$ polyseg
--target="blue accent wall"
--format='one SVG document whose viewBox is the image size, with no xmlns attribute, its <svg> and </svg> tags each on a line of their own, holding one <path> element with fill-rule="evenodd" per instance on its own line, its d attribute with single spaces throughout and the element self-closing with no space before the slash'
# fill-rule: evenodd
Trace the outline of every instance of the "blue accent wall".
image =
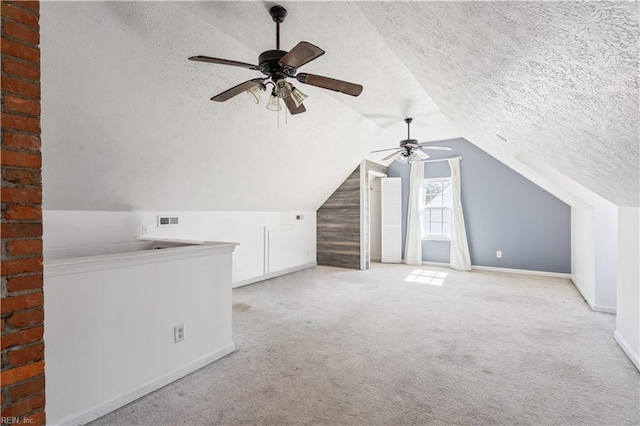
<svg viewBox="0 0 640 426">
<path fill-rule="evenodd" d="M 461 156 L 462 202 L 472 265 L 563 273 L 571 273 L 571 211 L 569 206 L 466 140 L 462 138 L 440 142 L 436 144 L 453 147 L 451 152 L 428 151 L 432 159 Z M 403 255 L 406 229 L 410 165 L 393 162 L 388 168 L 388 177 L 402 177 Z M 448 263 L 450 245 L 448 241 L 423 240 L 423 261 Z M 425 178 L 450 177 L 448 162 L 425 163 Z M 502 251 L 502 258 L 496 258 L 496 251 Z"/>
</svg>

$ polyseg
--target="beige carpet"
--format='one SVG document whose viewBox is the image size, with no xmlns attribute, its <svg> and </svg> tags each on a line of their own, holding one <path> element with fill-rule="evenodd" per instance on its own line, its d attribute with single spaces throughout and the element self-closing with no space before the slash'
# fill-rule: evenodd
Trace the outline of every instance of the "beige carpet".
<svg viewBox="0 0 640 426">
<path fill-rule="evenodd" d="M 640 423 L 640 375 L 612 338 L 616 316 L 592 312 L 570 282 L 564 279 L 481 272 L 458 272 L 444 268 L 373 264 L 372 270 L 364 272 L 328 267 L 317 267 L 234 290 L 234 336 L 237 352 L 96 421 L 94 425 L 240 425 L 247 424 L 280 425 L 320 424 L 331 425 L 428 425 L 465 424 L 504 425 L 628 425 Z M 410 275 L 416 269 L 432 272 Z"/>
</svg>

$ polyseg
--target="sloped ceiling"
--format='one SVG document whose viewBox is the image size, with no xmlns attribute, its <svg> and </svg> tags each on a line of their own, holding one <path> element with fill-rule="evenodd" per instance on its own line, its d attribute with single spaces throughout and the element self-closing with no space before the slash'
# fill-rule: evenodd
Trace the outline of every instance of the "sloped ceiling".
<svg viewBox="0 0 640 426">
<path fill-rule="evenodd" d="M 368 3 L 362 7 L 363 12 L 444 113 L 453 118 L 458 129 L 475 144 L 503 157 L 530 155 L 618 205 L 638 205 L 639 189 L 638 40 L 638 2 L 586 2 L 566 1 L 562 2 L 500 2 Z"/>
<path fill-rule="evenodd" d="M 307 113 L 293 117 L 279 116 L 241 95 L 223 104 L 210 102 L 208 98 L 240 82 L 260 76 L 256 71 L 186 61 L 187 56 L 201 54 L 255 63 L 260 52 L 275 48 L 275 25 L 268 16 L 269 2 L 42 2 L 41 11 L 43 165 L 45 209 L 120 210 L 315 210 L 364 157 L 379 161 L 384 154 L 368 155 L 369 151 L 395 146 L 405 135 L 404 116 L 413 116 L 412 135 L 425 142 L 462 136 L 509 163 L 525 152 L 618 205 L 638 205 L 638 12 L 635 3 L 375 2 L 284 2 L 289 14 L 281 28 L 282 47 L 287 50 L 303 39 L 317 45 L 328 52 L 301 70 L 364 84 L 363 95 L 356 99 L 309 86 L 297 85 L 308 94 Z"/>
</svg>

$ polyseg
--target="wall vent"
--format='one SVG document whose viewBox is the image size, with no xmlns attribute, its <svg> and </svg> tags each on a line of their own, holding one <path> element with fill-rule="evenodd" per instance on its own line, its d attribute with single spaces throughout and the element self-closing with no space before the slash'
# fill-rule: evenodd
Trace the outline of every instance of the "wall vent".
<svg viewBox="0 0 640 426">
<path fill-rule="evenodd" d="M 157 216 L 157 226 L 159 227 L 170 226 L 174 226 L 179 224 L 179 218 L 176 216 Z"/>
</svg>

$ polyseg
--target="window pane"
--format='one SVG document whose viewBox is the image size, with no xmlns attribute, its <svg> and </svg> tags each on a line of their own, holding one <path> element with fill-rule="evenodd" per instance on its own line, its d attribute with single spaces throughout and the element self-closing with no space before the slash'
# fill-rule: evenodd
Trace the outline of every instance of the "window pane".
<svg viewBox="0 0 640 426">
<path fill-rule="evenodd" d="M 431 225 L 432 235 L 442 235 L 443 228 L 443 224 L 440 222 L 432 222 Z"/>
<path fill-rule="evenodd" d="M 434 195 L 433 193 L 429 193 L 429 194 L 426 200 L 426 206 L 430 206 L 433 201 Z"/>
<path fill-rule="evenodd" d="M 435 236 L 444 236 L 449 237 L 450 235 L 452 188 L 450 179 L 444 179 L 440 180 L 423 180 L 422 207 L 421 216 L 422 232 L 424 237 Z"/>
<path fill-rule="evenodd" d="M 451 226 L 450 222 L 444 222 L 443 225 L 443 235 L 447 236 L 451 236 Z"/>
</svg>

